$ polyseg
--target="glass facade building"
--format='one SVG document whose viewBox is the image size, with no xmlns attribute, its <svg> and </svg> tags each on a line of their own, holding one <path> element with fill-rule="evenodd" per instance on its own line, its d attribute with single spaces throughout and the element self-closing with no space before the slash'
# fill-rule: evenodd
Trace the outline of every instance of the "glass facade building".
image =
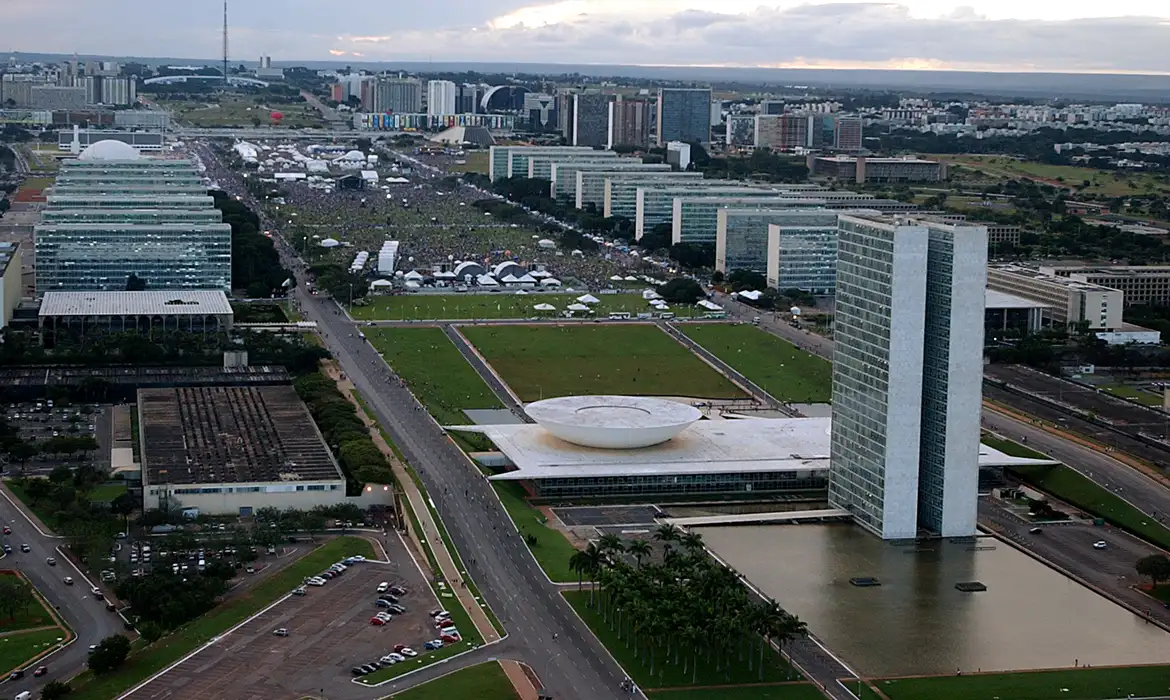
<svg viewBox="0 0 1170 700">
<path fill-rule="evenodd" d="M 716 269 L 726 274 L 738 270 L 747 270 L 766 274 L 770 258 L 769 241 L 769 226 L 775 224 L 789 228 L 824 246 L 825 268 L 809 269 L 809 277 L 821 280 L 834 278 L 836 262 L 836 238 L 837 212 L 815 207 L 767 208 L 754 209 L 736 207 L 717 210 Z"/>
<path fill-rule="evenodd" d="M 826 472 L 810 470 L 791 472 L 759 472 L 623 476 L 535 479 L 530 481 L 535 496 L 541 498 L 595 498 L 700 495 L 707 496 L 790 493 L 794 495 L 823 495 L 827 482 Z"/>
<path fill-rule="evenodd" d="M 206 191 L 207 187 L 202 185 L 202 178 L 193 172 L 177 172 L 168 170 L 159 172 L 141 173 L 135 173 L 123 171 L 89 172 L 75 172 L 65 175 L 60 175 L 56 178 L 55 187 L 72 186 L 113 185 L 122 186 L 161 185 L 195 185 L 200 186 Z"/>
<path fill-rule="evenodd" d="M 59 194 L 51 193 L 46 196 L 48 208 L 73 209 L 130 209 L 159 208 L 195 209 L 211 209 L 215 205 L 212 197 L 205 195 L 129 195 Z"/>
<path fill-rule="evenodd" d="M 123 195 L 136 196 L 167 195 L 206 195 L 208 188 L 199 182 L 189 184 L 141 181 L 136 183 L 78 183 L 58 184 L 53 187 L 52 193 L 62 195 L 77 195 L 106 196 Z"/>
<path fill-rule="evenodd" d="M 590 150 L 582 153 L 555 155 L 535 155 L 531 156 L 513 155 L 513 175 L 517 176 L 551 180 L 553 163 L 604 163 L 617 160 L 617 156 L 614 152 Z M 524 162 L 523 171 L 518 172 L 519 160 Z"/>
<path fill-rule="evenodd" d="M 912 538 L 924 533 L 951 537 L 975 534 L 982 368 L 984 286 L 986 282 L 986 227 L 952 226 L 909 219 L 884 219 L 843 215 L 839 218 L 833 377 L 833 427 L 831 439 L 830 505 L 850 510 L 857 522 L 885 539 Z"/>
<path fill-rule="evenodd" d="M 696 182 L 704 180 L 701 172 L 676 172 L 672 170 L 659 172 L 616 173 L 608 176 L 595 175 L 589 172 L 582 173 L 582 208 L 593 201 L 606 216 L 624 216 L 632 220 L 636 213 L 636 189 L 643 184 L 674 182 Z"/>
<path fill-rule="evenodd" d="M 699 196 L 675 197 L 672 206 L 672 243 L 716 243 L 718 230 L 718 211 L 727 208 L 746 209 L 753 208 L 770 209 L 824 206 L 824 200 L 800 198 L 799 193 L 765 190 L 732 197 L 713 197 Z"/>
<path fill-rule="evenodd" d="M 659 88 L 658 93 L 656 122 L 657 134 L 657 142 L 660 147 L 672 141 L 709 143 L 711 139 L 711 118 L 712 90 L 708 88 L 704 89 L 684 88 Z"/>
<path fill-rule="evenodd" d="M 489 146 L 489 176 L 492 181 L 514 175 L 519 176 L 525 176 L 527 172 L 527 160 L 522 163 L 523 170 L 514 172 L 511 171 L 511 153 L 516 152 L 523 152 L 530 155 L 547 154 L 558 154 L 592 152 L 591 148 L 582 148 L 571 146 L 551 146 L 547 147 L 521 146 Z"/>
<path fill-rule="evenodd" d="M 615 173 L 628 172 L 643 172 L 670 171 L 670 166 L 663 164 L 643 164 L 640 158 L 618 158 L 603 162 L 572 161 L 568 162 L 558 161 L 553 163 L 550 178 L 553 182 L 551 192 L 553 197 L 559 200 L 570 202 L 578 208 L 583 208 L 583 198 L 579 188 L 583 185 L 577 173 L 588 171 Z M 596 206 L 600 209 L 603 192 L 598 193 Z"/>
<path fill-rule="evenodd" d="M 126 289 L 127 278 L 133 274 L 146 281 L 147 289 L 216 289 L 230 292 L 231 272 L 231 227 L 227 224 L 127 224 L 74 223 L 70 224 L 46 224 L 35 227 L 37 294 L 53 291 L 117 291 Z"/>
<path fill-rule="evenodd" d="M 659 224 L 672 222 L 675 198 L 688 195 L 701 196 L 725 196 L 729 197 L 776 196 L 775 190 L 765 187 L 746 186 L 741 182 L 717 180 L 707 180 L 695 183 L 678 183 L 646 185 L 638 188 L 635 193 L 635 235 L 639 239 Z"/>
<path fill-rule="evenodd" d="M 183 223 L 212 224 L 222 222 L 222 216 L 217 209 L 47 209 L 42 212 L 41 223 L 46 224 L 77 223 L 125 223 L 138 224 Z"/>
<path fill-rule="evenodd" d="M 817 295 L 834 294 L 836 283 L 837 251 L 837 212 L 825 210 L 816 212 L 796 213 L 780 217 L 767 225 L 767 263 L 765 273 L 769 286 L 781 290 L 798 289 Z"/>
</svg>

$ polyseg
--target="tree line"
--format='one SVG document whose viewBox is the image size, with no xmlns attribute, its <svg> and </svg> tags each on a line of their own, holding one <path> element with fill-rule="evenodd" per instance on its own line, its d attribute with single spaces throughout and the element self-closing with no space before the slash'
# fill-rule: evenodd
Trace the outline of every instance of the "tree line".
<svg viewBox="0 0 1170 700">
<path fill-rule="evenodd" d="M 308 405 L 310 412 L 328 444 L 333 450 L 347 479 L 347 492 L 351 495 L 358 495 L 364 484 L 395 484 L 394 475 L 386 458 L 374 443 L 365 424 L 358 416 L 355 406 L 344 397 L 338 389 L 336 383 L 320 372 L 300 376 L 294 383 L 294 387 L 302 400 Z"/>
</svg>

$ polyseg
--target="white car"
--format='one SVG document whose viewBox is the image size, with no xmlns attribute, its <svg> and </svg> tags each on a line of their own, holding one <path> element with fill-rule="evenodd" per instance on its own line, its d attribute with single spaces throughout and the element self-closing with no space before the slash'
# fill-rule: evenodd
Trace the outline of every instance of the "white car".
<svg viewBox="0 0 1170 700">
<path fill-rule="evenodd" d="M 418 656 L 418 653 L 409 647 L 405 647 L 399 651 L 404 657 L 412 658 Z"/>
<path fill-rule="evenodd" d="M 1098 540 L 1092 545 L 1096 549 L 1103 549 L 1107 548 L 1107 543 L 1103 540 Z"/>
<path fill-rule="evenodd" d="M 392 665 L 399 662 L 395 659 L 391 657 L 396 655 L 389 654 L 380 658 L 381 663 L 384 665 Z"/>
<path fill-rule="evenodd" d="M 325 580 L 317 578 L 313 578 L 306 582 L 309 585 L 317 587 L 324 586 L 325 584 Z"/>
<path fill-rule="evenodd" d="M 384 593 L 389 590 L 389 586 L 388 582 L 381 582 L 377 587 L 377 593 Z"/>
</svg>

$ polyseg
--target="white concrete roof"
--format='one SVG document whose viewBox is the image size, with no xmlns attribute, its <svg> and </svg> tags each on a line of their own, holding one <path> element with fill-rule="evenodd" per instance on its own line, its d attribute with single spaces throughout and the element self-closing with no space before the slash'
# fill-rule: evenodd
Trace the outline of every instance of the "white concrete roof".
<svg viewBox="0 0 1170 700">
<path fill-rule="evenodd" d="M 986 294 L 985 299 L 985 308 L 990 309 L 1013 309 L 1036 308 L 1050 308 L 1049 305 L 1029 299 L 1015 295 L 998 291 L 989 288 L 985 290 Z"/>
<path fill-rule="evenodd" d="M 527 404 L 525 412 L 544 429 L 562 440 L 584 447 L 614 449 L 644 448 L 670 440 L 702 417 L 701 412 L 689 405 L 670 400 L 648 397 L 600 395 L 559 397 Z"/>
<path fill-rule="evenodd" d="M 127 291 L 45 292 L 39 313 L 41 317 L 78 316 L 148 315 L 231 315 L 233 311 L 223 291 L 200 290 L 196 291 Z"/>
<path fill-rule="evenodd" d="M 448 429 L 485 434 L 509 459 L 517 470 L 492 476 L 492 480 L 525 480 L 529 479 L 762 472 L 813 472 L 827 470 L 829 465 L 831 418 L 700 420 L 683 429 L 674 439 L 647 447 L 627 449 L 611 449 L 581 446 L 561 439 L 538 424 L 453 426 Z M 1056 462 L 1013 457 L 982 444 L 977 461 L 983 467 L 1048 464 Z"/>
</svg>

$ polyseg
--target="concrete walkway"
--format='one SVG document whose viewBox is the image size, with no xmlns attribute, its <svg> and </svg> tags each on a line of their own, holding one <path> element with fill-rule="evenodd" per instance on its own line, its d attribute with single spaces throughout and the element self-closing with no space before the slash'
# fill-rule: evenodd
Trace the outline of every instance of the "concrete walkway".
<svg viewBox="0 0 1170 700">
<path fill-rule="evenodd" d="M 335 363 L 327 362 L 322 364 L 324 372 L 336 382 L 339 389 L 356 408 L 359 417 L 367 427 L 374 442 L 387 458 L 401 487 L 402 493 L 407 499 L 422 529 L 422 533 L 415 532 L 411 522 L 407 521 L 407 529 L 410 537 L 422 551 L 424 542 L 429 544 L 443 578 L 468 614 L 484 642 L 489 643 L 497 641 L 501 638 L 477 600 L 463 584 L 464 574 L 458 569 L 439 532 L 438 528 L 421 492 L 412 477 L 382 436 L 381 432 L 356 399 L 352 383 L 347 379 L 342 379 L 340 371 Z"/>
</svg>

